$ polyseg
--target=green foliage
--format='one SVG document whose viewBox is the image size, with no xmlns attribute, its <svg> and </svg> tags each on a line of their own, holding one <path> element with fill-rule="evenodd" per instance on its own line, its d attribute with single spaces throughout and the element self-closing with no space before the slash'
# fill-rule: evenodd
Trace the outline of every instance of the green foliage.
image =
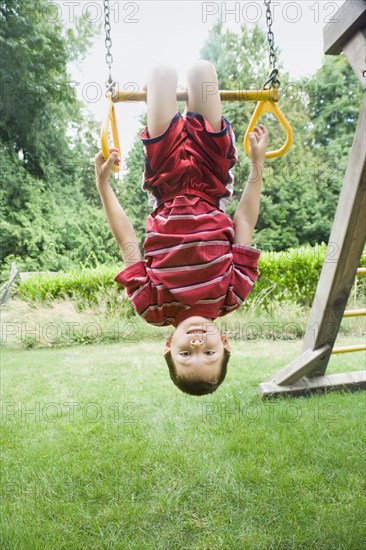
<svg viewBox="0 0 366 550">
<path fill-rule="evenodd" d="M 118 248 L 108 227 L 102 209 L 89 204 L 82 191 L 81 178 L 76 174 L 70 176 L 69 181 L 62 174 L 62 170 L 54 165 L 47 166 L 47 179 L 33 178 L 17 159 L 15 153 L 5 152 L 3 156 L 3 180 L 5 184 L 2 190 L 0 208 L 2 215 L 0 226 L 2 238 L 1 256 L 3 260 L 2 271 L 2 280 L 6 279 L 8 268 L 12 261 L 16 261 L 20 270 L 27 271 L 69 269 L 74 266 L 86 265 L 93 266 L 112 260 L 116 262 L 120 260 Z M 53 183 L 52 189 L 47 187 Z"/>
<path fill-rule="evenodd" d="M 253 288 L 253 293 L 249 298 L 249 303 L 253 301 L 267 307 L 269 307 L 273 301 L 289 301 L 301 305 L 311 305 L 316 288 L 322 266 L 326 255 L 326 245 L 312 247 L 305 247 L 294 249 L 290 249 L 280 252 L 264 252 L 260 259 L 259 266 L 260 276 L 257 283 Z"/>
<path fill-rule="evenodd" d="M 112 270 L 102 267 L 97 270 L 73 270 L 67 273 L 61 272 L 54 274 L 43 274 L 39 275 L 35 274 L 30 276 L 21 283 L 19 287 L 19 294 L 21 298 L 36 301 L 51 300 L 61 298 L 69 298 L 85 300 L 87 302 L 95 302 L 95 293 L 100 291 L 103 292 L 107 286 L 110 286 L 110 280 L 113 276 Z"/>
<path fill-rule="evenodd" d="M 0 83 L 2 91 L 2 117 L 0 123 L 0 139 L 2 190 L 0 200 L 1 223 L 0 280 L 4 281 L 12 261 L 16 261 L 19 269 L 25 271 L 70 269 L 82 265 L 94 266 L 106 262 L 117 262 L 120 258 L 119 251 L 106 222 L 95 185 L 94 166 L 90 160 L 95 155 L 99 129 L 86 112 L 71 88 L 67 67 L 67 62 L 81 60 L 90 45 L 92 30 L 83 20 L 76 21 L 75 28 L 65 31 L 60 22 L 51 22 L 52 17 L 43 16 L 52 6 L 44 1 L 9 0 L 0 4 L 2 59 L 0 71 Z"/>
<path fill-rule="evenodd" d="M 144 167 L 144 155 L 141 141 L 137 133 L 136 139 L 127 157 L 126 162 L 127 173 L 123 179 L 121 186 L 117 190 L 120 194 L 121 198 L 121 202 L 136 232 L 136 234 L 141 251 L 143 250 L 143 242 L 145 238 L 145 233 L 146 219 L 151 209 L 148 205 L 147 194 L 141 187 Z M 146 114 L 140 120 L 142 129 L 146 124 Z"/>
<path fill-rule="evenodd" d="M 21 299 L 36 302 L 49 302 L 53 300 L 64 299 L 71 299 L 77 303 L 79 308 L 83 308 L 96 305 L 102 299 L 107 305 L 109 311 L 114 311 L 117 309 L 123 313 L 123 316 L 129 317 L 133 311 L 132 305 L 126 296 L 123 296 L 122 288 L 117 285 L 113 280 L 118 270 L 110 267 L 100 266 L 95 269 L 86 268 L 80 269 L 75 269 L 68 272 L 48 273 L 31 275 L 19 283 L 17 290 L 17 296 Z"/>
<path fill-rule="evenodd" d="M 57 164 L 65 165 L 65 161 L 71 153 L 67 133 L 72 127 L 72 122 L 80 124 L 79 106 L 74 89 L 70 85 L 70 79 L 67 72 L 67 60 L 76 57 L 80 57 L 91 43 L 92 31 L 86 24 L 79 21 L 76 27 L 79 31 L 80 37 L 71 30 L 65 33 L 60 21 L 44 14 L 50 9 L 45 0 L 8 0 L 0 5 L 2 63 L 0 73 L 0 80 L 3 93 L 2 116 L 0 126 L 0 138 L 3 143 L 21 154 L 27 170 L 36 176 L 42 175 L 50 159 Z"/>
<path fill-rule="evenodd" d="M 322 67 L 317 72 L 314 80 L 302 83 L 309 99 L 309 111 L 312 124 L 312 145 L 315 147 L 331 145 L 330 150 L 339 142 L 342 150 L 347 150 L 351 145 L 353 138 L 353 133 L 348 130 L 356 126 L 360 104 L 363 94 L 358 81 L 350 67 L 348 61 L 343 55 L 333 57 L 325 56 Z"/>
</svg>

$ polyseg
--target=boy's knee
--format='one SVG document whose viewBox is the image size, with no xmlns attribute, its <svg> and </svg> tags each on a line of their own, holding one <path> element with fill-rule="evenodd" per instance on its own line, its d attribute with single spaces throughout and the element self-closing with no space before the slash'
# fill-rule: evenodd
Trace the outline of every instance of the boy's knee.
<svg viewBox="0 0 366 550">
<path fill-rule="evenodd" d="M 208 78 L 216 78 L 216 69 L 212 63 L 204 59 L 200 59 L 195 62 L 190 68 L 188 72 L 189 76 Z"/>
<path fill-rule="evenodd" d="M 151 70 L 149 75 L 149 79 L 155 81 L 162 83 L 173 82 L 177 81 L 178 77 L 177 71 L 173 66 L 165 64 L 161 64 L 156 66 Z"/>
</svg>

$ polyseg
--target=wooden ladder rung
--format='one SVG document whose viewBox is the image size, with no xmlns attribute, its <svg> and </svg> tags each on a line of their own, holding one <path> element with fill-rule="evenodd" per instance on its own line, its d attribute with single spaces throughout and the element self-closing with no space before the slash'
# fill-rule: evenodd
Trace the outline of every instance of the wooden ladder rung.
<svg viewBox="0 0 366 550">
<path fill-rule="evenodd" d="M 366 309 L 357 309 L 353 310 L 346 310 L 344 313 L 343 317 L 352 317 L 365 316 L 366 314 Z"/>
<path fill-rule="evenodd" d="M 334 348 L 333 347 L 332 354 L 338 354 L 345 353 L 362 351 L 366 350 L 366 345 L 355 345 L 353 346 L 346 346 Z"/>
</svg>

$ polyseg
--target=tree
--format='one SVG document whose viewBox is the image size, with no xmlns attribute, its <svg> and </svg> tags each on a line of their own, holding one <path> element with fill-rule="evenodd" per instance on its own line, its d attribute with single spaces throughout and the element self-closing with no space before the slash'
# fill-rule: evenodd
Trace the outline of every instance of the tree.
<svg viewBox="0 0 366 550">
<path fill-rule="evenodd" d="M 0 2 L 2 61 L 0 72 L 0 81 L 2 93 L 2 117 L 0 123 L 0 137 L 2 192 L 0 201 L 1 221 L 1 278 L 5 277 L 10 263 L 15 259 L 21 269 L 29 270 L 46 269 L 65 269 L 79 264 L 94 265 L 99 262 L 120 261 L 119 251 L 106 223 L 94 182 L 94 168 L 90 160 L 96 153 L 97 136 L 95 123 L 88 116 L 70 84 L 67 65 L 70 60 L 81 60 L 91 42 L 92 33 L 86 22 L 78 21 L 74 29 L 65 30 L 60 21 L 50 19 L 49 10 L 50 4 L 43 0 L 8 0 Z"/>
<path fill-rule="evenodd" d="M 60 21 L 46 17 L 46 0 L 37 1 L 7 0 L 0 3 L 2 58 L 0 81 L 2 92 L 2 117 L 0 125 L 0 140 L 20 155 L 27 170 L 37 176 L 41 176 L 50 158 L 57 163 L 64 164 L 66 155 L 70 153 L 67 136 L 72 121 L 80 123 L 79 113 L 80 107 L 76 99 L 75 91 L 71 86 L 67 71 L 67 60 L 71 57 L 76 56 L 89 45 L 92 33 L 86 26 L 79 24 L 78 28 L 83 29 L 82 40 L 78 40 L 73 31 L 64 32 Z"/>
</svg>

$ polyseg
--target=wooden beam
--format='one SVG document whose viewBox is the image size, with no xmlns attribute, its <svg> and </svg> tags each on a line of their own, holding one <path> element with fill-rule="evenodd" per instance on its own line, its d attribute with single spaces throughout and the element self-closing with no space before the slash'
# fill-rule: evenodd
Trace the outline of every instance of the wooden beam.
<svg viewBox="0 0 366 550">
<path fill-rule="evenodd" d="M 361 111 L 351 152 L 328 245 L 326 257 L 322 269 L 304 339 L 303 350 L 311 349 L 315 350 L 327 344 L 332 348 L 336 339 L 339 328 L 360 261 L 366 237 L 365 211 L 366 207 L 366 96 Z M 313 376 L 323 375 L 326 370 L 328 359 L 321 361 L 315 362 Z"/>
<path fill-rule="evenodd" d="M 361 30 L 357 31 L 355 35 L 343 46 L 343 51 L 355 73 L 361 84 L 364 91 L 366 88 L 366 29 Z"/>
<path fill-rule="evenodd" d="M 336 55 L 340 54 L 344 46 L 352 37 L 356 31 L 366 27 L 366 0 L 347 0 L 332 18 L 332 21 L 327 24 L 324 28 L 323 34 L 324 40 L 324 48 L 325 54 L 332 55 Z"/>
<path fill-rule="evenodd" d="M 279 371 L 267 381 L 279 385 L 288 385 L 293 383 L 314 370 L 314 365 L 321 361 L 328 360 L 331 353 L 331 349 L 327 344 L 321 348 L 314 351 L 310 349 L 305 350 L 304 352 L 293 361 Z"/>
<path fill-rule="evenodd" d="M 345 389 L 352 391 L 366 389 L 366 371 L 356 371 L 353 372 L 323 376 L 312 378 L 303 378 L 297 382 L 291 385 L 278 385 L 273 382 L 264 382 L 259 385 L 259 393 L 262 398 L 289 395 L 295 396 L 304 395 L 320 392 L 326 392 Z"/>
</svg>

